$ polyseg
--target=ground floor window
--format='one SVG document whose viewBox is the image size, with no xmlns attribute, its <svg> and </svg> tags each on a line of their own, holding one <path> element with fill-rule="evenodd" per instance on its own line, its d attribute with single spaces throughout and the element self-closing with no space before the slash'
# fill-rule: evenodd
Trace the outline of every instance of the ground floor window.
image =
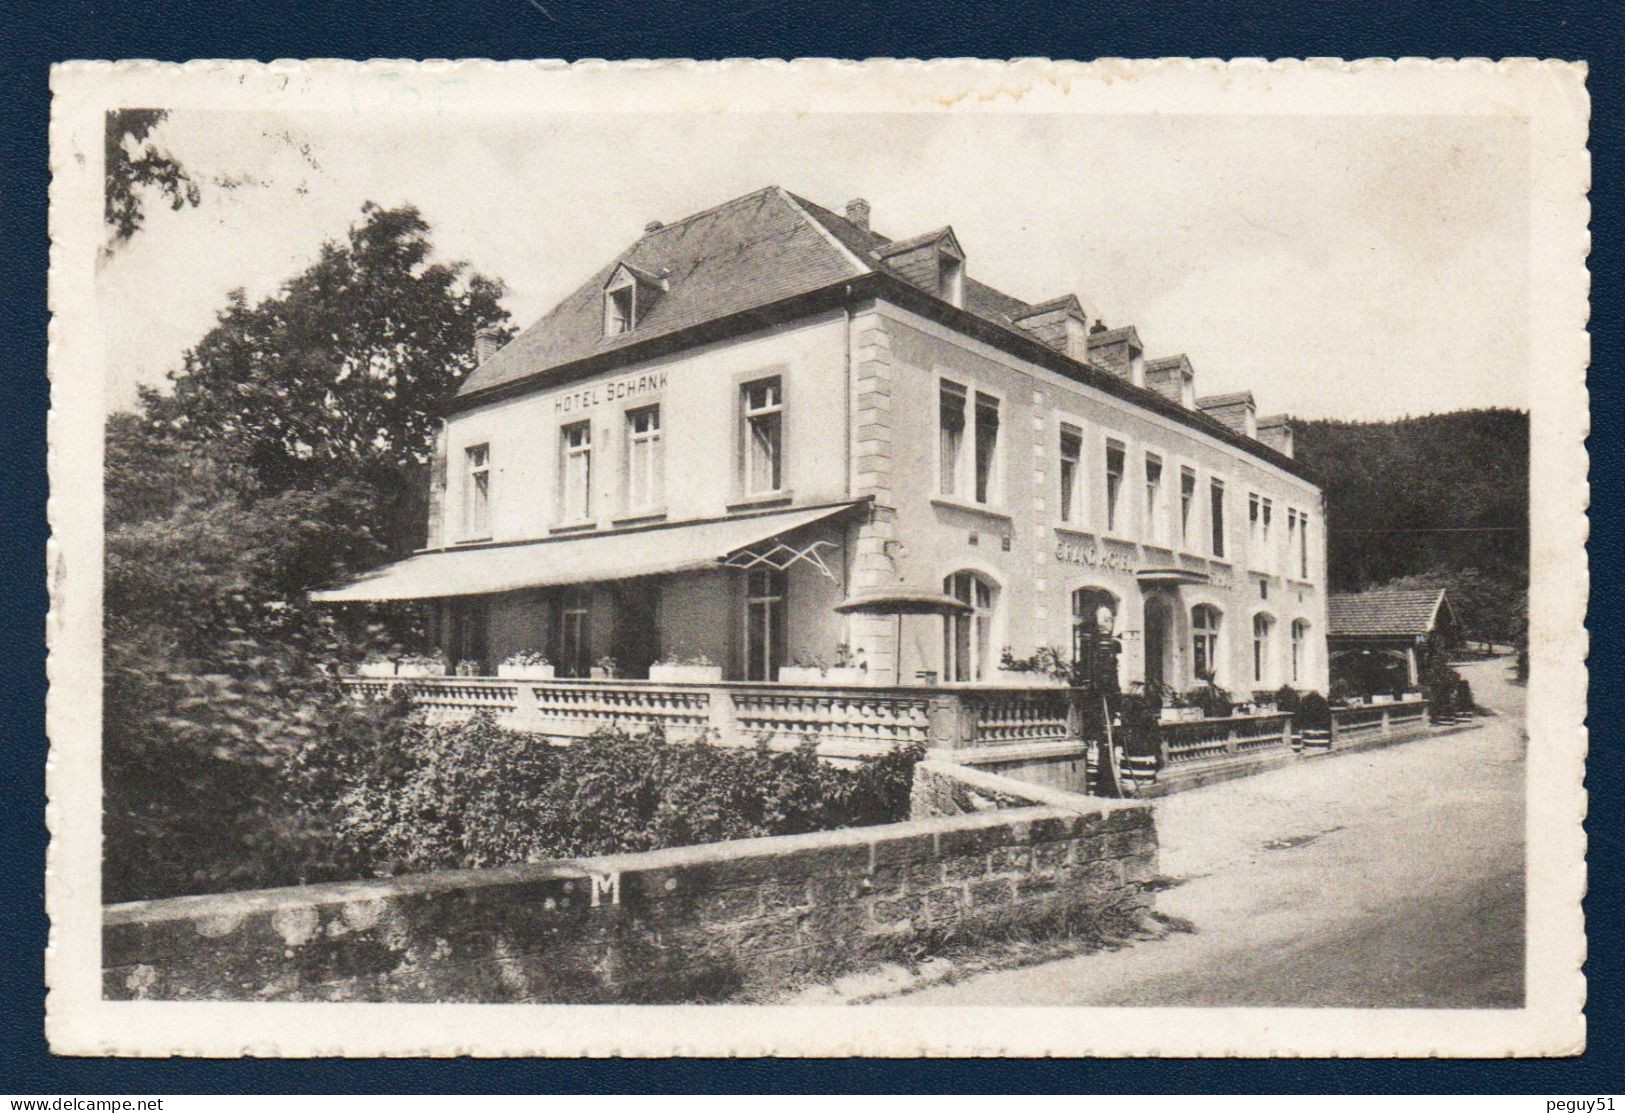
<svg viewBox="0 0 1625 1113">
<path fill-rule="evenodd" d="M 944 647 L 944 672 L 946 680 L 963 682 L 983 680 L 987 670 L 987 659 L 992 636 L 991 629 L 995 590 L 992 584 L 976 572 L 962 571 L 945 577 L 944 592 L 970 607 L 968 612 L 957 612 L 945 618 Z"/>
<path fill-rule="evenodd" d="M 489 673 L 487 648 L 488 608 L 484 599 L 454 600 L 449 604 L 447 650 L 453 666 L 466 662 L 472 662 L 480 674 Z"/>
<path fill-rule="evenodd" d="M 748 572 L 745 622 L 746 680 L 769 681 L 776 679 L 779 666 L 783 663 L 786 640 L 786 611 L 787 577 L 783 570 L 760 568 Z"/>
<path fill-rule="evenodd" d="M 1294 684 L 1300 683 L 1305 664 L 1304 658 L 1306 645 L 1308 624 L 1305 620 L 1300 619 L 1293 622 L 1291 628 L 1291 679 Z"/>
<path fill-rule="evenodd" d="M 1269 681 L 1271 642 L 1274 624 L 1273 620 L 1269 615 L 1260 613 L 1253 616 L 1253 681 L 1255 685 L 1264 685 Z"/>
<path fill-rule="evenodd" d="M 556 612 L 556 666 L 558 676 L 581 677 L 589 676 L 591 671 L 591 653 L 590 630 L 591 598 L 589 591 L 578 589 L 567 592 L 558 604 Z"/>
<path fill-rule="evenodd" d="M 1217 608 L 1207 604 L 1201 604 L 1192 609 L 1192 662 L 1195 679 L 1205 682 L 1218 676 L 1218 641 L 1222 616 Z"/>
</svg>

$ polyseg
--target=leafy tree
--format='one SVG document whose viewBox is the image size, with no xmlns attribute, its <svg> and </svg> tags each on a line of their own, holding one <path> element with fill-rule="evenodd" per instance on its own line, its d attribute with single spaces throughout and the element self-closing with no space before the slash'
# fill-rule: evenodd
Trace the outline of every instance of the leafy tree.
<svg viewBox="0 0 1625 1113">
<path fill-rule="evenodd" d="M 195 207 L 200 203 L 201 195 L 197 184 L 173 156 L 150 141 L 150 133 L 169 115 L 166 109 L 126 108 L 106 112 L 104 120 L 104 219 L 110 231 L 110 251 L 130 240 L 145 222 L 143 192 L 149 188 L 168 198 L 172 209 L 178 210 L 189 204 Z"/>
<path fill-rule="evenodd" d="M 422 542 L 427 471 L 439 410 L 474 366 L 475 335 L 484 329 L 511 336 L 499 281 L 468 272 L 464 263 L 433 261 L 429 226 L 411 205 L 387 210 L 369 202 L 343 242 L 325 242 L 316 261 L 272 296 L 251 306 L 241 290 L 232 293 L 214 328 L 185 356 L 168 399 L 149 392 L 143 404 L 184 442 L 239 445 L 243 462 L 268 491 L 325 490 L 347 480 L 359 481 L 375 492 L 377 521 L 389 524 L 389 549 L 404 553 Z"/>
</svg>

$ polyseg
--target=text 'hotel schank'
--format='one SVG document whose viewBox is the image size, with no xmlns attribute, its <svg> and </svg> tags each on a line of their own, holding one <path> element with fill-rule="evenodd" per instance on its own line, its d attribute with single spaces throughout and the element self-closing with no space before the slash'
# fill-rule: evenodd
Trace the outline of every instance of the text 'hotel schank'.
<svg viewBox="0 0 1625 1113">
<path fill-rule="evenodd" d="M 585 676 L 600 658 L 613 658 L 620 677 L 642 677 L 655 660 L 709 657 L 731 681 L 771 681 L 794 659 L 833 660 L 843 644 L 875 684 L 1000 683 L 1003 649 L 1025 658 L 1042 646 L 1070 647 L 1103 605 L 1114 611 L 1123 679 L 1190 688 L 1208 674 L 1233 691 L 1326 687 L 1326 572 L 1323 494 L 1294 459 L 1285 420 L 1256 417 L 1250 393 L 1197 399 L 1185 356 L 1146 360 L 1134 327 L 1110 328 L 1074 294 L 1030 305 L 979 282 L 951 227 L 893 241 L 871 230 L 867 202 L 850 201 L 843 217 L 773 186 L 667 225 L 657 224 L 527 331 L 483 359 L 452 402 L 437 445 L 425 550 L 315 598 L 327 601 L 431 600 L 446 654 L 486 671 L 518 650 L 547 653 L 561 676 Z"/>
</svg>

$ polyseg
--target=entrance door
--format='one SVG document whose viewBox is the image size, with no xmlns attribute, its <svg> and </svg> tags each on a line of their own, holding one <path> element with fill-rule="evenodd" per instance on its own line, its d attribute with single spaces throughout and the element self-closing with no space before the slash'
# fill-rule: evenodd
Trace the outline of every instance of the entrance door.
<svg viewBox="0 0 1625 1113">
<path fill-rule="evenodd" d="M 1167 682 L 1167 660 L 1169 641 L 1169 608 L 1167 602 L 1158 595 L 1149 595 L 1144 602 L 1143 620 L 1144 632 L 1144 679 L 1147 692 L 1159 692 Z"/>
<path fill-rule="evenodd" d="M 618 665 L 619 675 L 631 678 L 647 678 L 650 665 L 660 658 L 659 613 L 659 588 L 657 579 L 625 581 L 615 589 L 614 646 L 611 653 Z"/>
</svg>

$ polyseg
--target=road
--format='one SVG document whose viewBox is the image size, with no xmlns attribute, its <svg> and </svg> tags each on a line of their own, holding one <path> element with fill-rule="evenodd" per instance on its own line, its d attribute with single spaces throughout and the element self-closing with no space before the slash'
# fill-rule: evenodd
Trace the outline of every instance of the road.
<svg viewBox="0 0 1625 1113">
<path fill-rule="evenodd" d="M 1165 890 L 1157 894 L 1158 911 L 1187 921 L 1194 930 L 1099 953 L 990 973 L 896 998 L 895 1004 L 1215 1006 L 1516 1007 L 1522 1004 L 1524 952 L 1524 778 L 1523 689 L 1509 682 L 1510 657 L 1460 665 L 1479 702 L 1499 713 L 1470 730 L 1363 753 L 1317 758 L 1281 770 L 1164 798 L 1156 803 Z"/>
</svg>

